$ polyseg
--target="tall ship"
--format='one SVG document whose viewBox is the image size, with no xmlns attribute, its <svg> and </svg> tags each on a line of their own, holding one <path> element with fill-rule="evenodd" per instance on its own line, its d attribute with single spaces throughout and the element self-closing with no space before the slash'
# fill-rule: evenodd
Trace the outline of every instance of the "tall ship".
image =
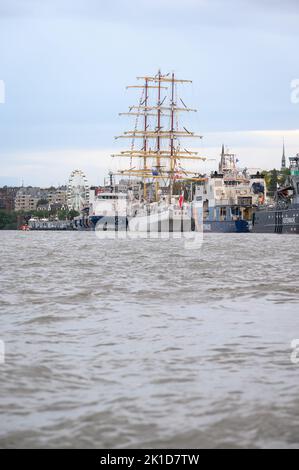
<svg viewBox="0 0 299 470">
<path fill-rule="evenodd" d="M 196 110 L 188 107 L 179 94 L 179 85 L 193 83 L 189 80 L 178 79 L 174 73 L 163 75 L 160 71 L 154 76 L 136 77 L 142 83 L 127 87 L 140 89 L 140 98 L 138 103 L 130 107 L 128 112 L 122 114 L 133 116 L 135 120 L 133 129 L 125 132 L 116 138 L 130 139 L 131 147 L 113 156 L 129 160 L 128 168 L 121 170 L 118 174 L 139 181 L 142 189 L 142 193 L 129 218 L 128 226 L 131 231 L 167 231 L 171 232 L 182 231 L 192 231 L 194 227 L 191 201 L 186 200 L 184 188 L 187 183 L 198 183 L 206 179 L 193 171 L 184 167 L 187 161 L 202 161 L 206 159 L 181 144 L 182 139 L 193 139 L 202 137 L 189 130 L 179 122 L 179 116 L 183 113 L 196 112 Z"/>
<path fill-rule="evenodd" d="M 218 171 L 213 172 L 209 178 L 197 184 L 195 196 L 195 200 L 202 203 L 198 210 L 200 213 L 197 219 L 202 220 L 204 232 L 218 232 L 222 233 L 247 232 L 251 232 L 253 215 L 257 208 L 264 204 L 266 196 L 266 186 L 265 179 L 259 171 L 251 172 L 247 169 L 241 170 L 237 167 L 238 160 L 235 154 L 227 152 L 222 145 L 221 156 Z"/>
<path fill-rule="evenodd" d="M 205 177 L 184 166 L 191 162 L 201 162 L 207 159 L 181 144 L 182 139 L 203 138 L 189 130 L 179 122 L 179 116 L 184 113 L 196 112 L 196 109 L 189 108 L 179 94 L 179 86 L 192 83 L 190 80 L 178 79 L 174 73 L 164 75 L 159 71 L 155 76 L 137 77 L 138 84 L 126 87 L 140 90 L 140 95 L 136 105 L 132 105 L 127 112 L 119 114 L 133 118 L 133 128 L 116 137 L 116 139 L 124 139 L 130 142 L 129 148 L 111 156 L 119 161 L 119 170 L 113 173 L 113 177 L 127 178 L 127 186 L 125 191 L 119 191 L 119 185 L 112 183 L 112 173 L 110 173 L 110 185 L 102 192 L 97 193 L 89 205 L 82 210 L 80 215 L 74 219 L 73 225 L 76 230 L 126 230 L 146 232 L 162 232 L 191 231 L 195 229 L 196 216 L 193 215 L 195 204 L 191 204 L 193 197 L 193 191 L 185 191 L 186 185 L 195 185 L 206 180 Z M 125 169 L 120 164 L 126 161 Z M 138 191 L 132 190 L 138 186 Z"/>
<path fill-rule="evenodd" d="M 295 157 L 290 157 L 290 175 L 287 177 L 286 184 L 279 188 L 276 193 L 274 204 L 256 211 L 253 217 L 253 232 L 256 233 L 299 234 L 299 153 Z"/>
</svg>

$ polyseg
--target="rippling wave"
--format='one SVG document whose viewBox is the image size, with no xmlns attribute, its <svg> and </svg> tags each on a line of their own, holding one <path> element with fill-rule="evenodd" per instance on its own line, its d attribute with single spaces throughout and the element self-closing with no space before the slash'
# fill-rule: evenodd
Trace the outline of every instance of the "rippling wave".
<svg viewBox="0 0 299 470">
<path fill-rule="evenodd" d="M 99 241 L 93 233 L 0 232 L 1 248 L 0 339 L 5 342 L 5 364 L 0 364 L 1 383 L 0 394 L 0 447 L 181 447 L 298 447 L 299 394 L 299 366 L 290 361 L 291 341 L 299 336 L 298 236 L 206 234 L 202 250 L 185 250 L 180 240 Z"/>
</svg>

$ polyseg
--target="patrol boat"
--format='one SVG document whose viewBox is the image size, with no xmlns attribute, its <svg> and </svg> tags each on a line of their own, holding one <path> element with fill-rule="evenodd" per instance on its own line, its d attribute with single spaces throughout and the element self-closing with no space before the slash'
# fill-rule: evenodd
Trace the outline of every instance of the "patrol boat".
<svg viewBox="0 0 299 470">
<path fill-rule="evenodd" d="M 253 215 L 253 232 L 258 233 L 276 233 L 280 234 L 284 233 L 293 234 L 299 234 L 299 153 L 295 157 L 290 157 L 290 175 L 288 177 L 285 185 L 277 190 L 275 204 L 259 210 Z"/>
<path fill-rule="evenodd" d="M 82 214 L 79 216 L 74 218 L 73 223 L 73 228 L 80 230 L 113 230 L 118 231 L 123 230 L 127 230 L 129 217 L 128 207 L 130 207 L 129 201 L 130 197 L 130 193 L 125 193 L 112 191 L 110 192 L 107 191 L 97 194 L 87 210 L 88 214 Z"/>
</svg>

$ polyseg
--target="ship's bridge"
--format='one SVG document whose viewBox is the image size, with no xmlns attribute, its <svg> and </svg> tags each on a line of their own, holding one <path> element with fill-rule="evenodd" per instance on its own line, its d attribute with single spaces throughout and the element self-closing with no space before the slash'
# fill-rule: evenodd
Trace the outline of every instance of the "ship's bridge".
<svg viewBox="0 0 299 470">
<path fill-rule="evenodd" d="M 291 175 L 299 176 L 299 154 L 298 154 L 294 157 L 292 157 L 288 160 L 290 160 L 290 167 Z"/>
<path fill-rule="evenodd" d="M 112 193 L 106 192 L 108 193 L 101 193 L 97 195 L 96 199 L 99 200 L 110 200 L 127 199 L 128 197 L 129 196 L 125 193 Z"/>
</svg>

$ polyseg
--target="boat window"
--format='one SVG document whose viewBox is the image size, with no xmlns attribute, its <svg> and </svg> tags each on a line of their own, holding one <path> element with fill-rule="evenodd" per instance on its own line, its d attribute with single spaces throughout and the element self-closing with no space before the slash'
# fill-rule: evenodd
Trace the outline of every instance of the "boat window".
<svg viewBox="0 0 299 470">
<path fill-rule="evenodd" d="M 240 208 L 238 207 L 232 207 L 231 212 L 233 216 L 239 216 L 241 212 L 240 213 Z"/>
</svg>

